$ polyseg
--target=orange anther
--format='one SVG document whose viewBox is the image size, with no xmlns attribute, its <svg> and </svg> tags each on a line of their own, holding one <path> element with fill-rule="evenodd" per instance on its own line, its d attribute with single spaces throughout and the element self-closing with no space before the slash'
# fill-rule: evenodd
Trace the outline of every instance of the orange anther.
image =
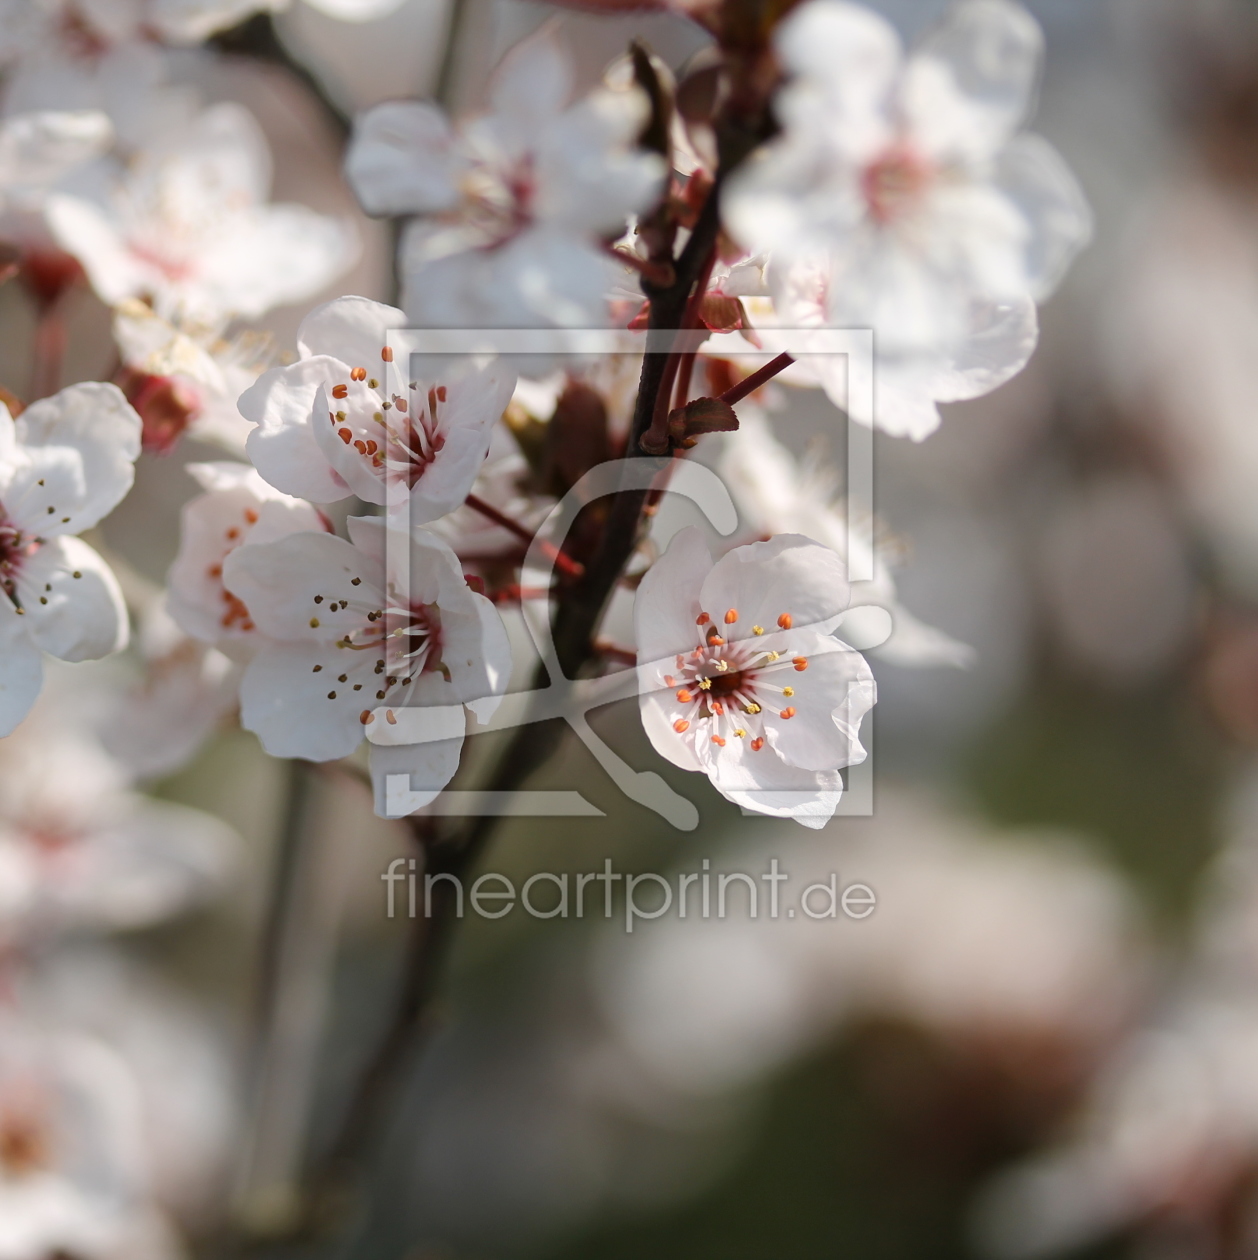
<svg viewBox="0 0 1258 1260">
<path fill-rule="evenodd" d="M 710 617 L 705 611 L 696 618 L 696 625 L 701 626 L 707 625 L 710 621 Z"/>
<path fill-rule="evenodd" d="M 724 618 L 725 623 L 728 625 L 734 624 L 738 619 L 738 611 L 732 608 L 726 611 Z"/>
<path fill-rule="evenodd" d="M 445 402 L 447 398 L 447 388 L 443 385 L 437 387 L 436 394 L 438 401 Z"/>
<path fill-rule="evenodd" d="M 675 676 L 667 674 L 664 677 L 665 686 L 671 687 L 675 685 Z"/>
<path fill-rule="evenodd" d="M 680 734 L 684 733 L 690 728 L 690 722 L 683 719 L 679 719 L 674 724 L 674 730 Z"/>
<path fill-rule="evenodd" d="M 257 510 L 250 508 L 246 508 L 243 514 L 246 521 L 249 525 L 256 524 L 259 518 Z"/>
<path fill-rule="evenodd" d="M 385 714 L 387 722 L 391 725 L 397 725 L 397 720 L 392 710 L 386 710 Z"/>
<path fill-rule="evenodd" d="M 718 716 L 724 715 L 725 711 L 724 705 L 719 701 L 714 701 L 711 706 L 712 713 Z"/>
<path fill-rule="evenodd" d="M 726 640 L 718 635 L 714 632 L 709 634 L 707 641 L 710 646 L 723 646 L 726 644 Z"/>
<path fill-rule="evenodd" d="M 394 353 L 392 347 L 384 346 L 381 351 L 381 357 L 384 362 L 392 362 L 394 359 Z"/>
<path fill-rule="evenodd" d="M 787 630 L 792 629 L 793 619 L 790 613 L 784 613 L 779 616 L 777 623 L 780 629 Z"/>
<path fill-rule="evenodd" d="M 338 435 L 345 444 L 349 444 L 352 439 L 352 431 L 348 428 L 342 428 L 338 430 Z"/>
<path fill-rule="evenodd" d="M 348 387 L 344 384 L 336 384 L 332 390 L 332 396 L 336 399 L 345 399 L 348 394 Z"/>
<path fill-rule="evenodd" d="M 676 697 L 679 703 L 689 703 L 693 701 L 693 696 L 690 691 L 683 689 L 676 692 Z"/>
<path fill-rule="evenodd" d="M 799 657 L 793 658 L 793 664 L 796 671 L 801 672 L 805 671 L 808 667 L 808 661 L 806 657 Z"/>
<path fill-rule="evenodd" d="M 367 725 L 374 721 L 374 714 L 369 710 L 363 710 L 360 714 L 360 724 Z"/>
<path fill-rule="evenodd" d="M 723 737 L 716 735 L 712 736 L 713 743 L 721 747 L 726 746 L 726 741 Z"/>
<path fill-rule="evenodd" d="M 355 381 L 362 381 L 366 379 L 367 374 L 365 369 L 361 367 L 353 367 L 351 370 L 351 379 Z"/>
<path fill-rule="evenodd" d="M 766 740 L 762 737 L 757 737 L 751 741 L 750 747 L 751 747 L 753 751 L 760 751 L 764 746 Z"/>
<path fill-rule="evenodd" d="M 796 714 L 796 709 L 793 707 L 787 707 L 781 711 L 780 716 L 783 719 L 792 719 Z"/>
</svg>

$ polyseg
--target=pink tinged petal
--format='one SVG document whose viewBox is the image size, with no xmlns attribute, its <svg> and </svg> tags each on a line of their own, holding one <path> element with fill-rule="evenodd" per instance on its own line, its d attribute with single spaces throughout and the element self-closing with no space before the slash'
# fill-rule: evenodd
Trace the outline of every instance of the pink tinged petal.
<svg viewBox="0 0 1258 1260">
<path fill-rule="evenodd" d="M 456 737 L 413 745 L 387 746 L 373 744 L 370 755 L 370 768 L 372 777 L 375 813 L 382 818 L 402 817 L 430 803 L 451 780 L 458 768 L 464 738 L 460 732 Z"/>
<path fill-rule="evenodd" d="M 674 535 L 665 553 L 649 570 L 639 586 L 635 601 L 634 617 L 641 687 L 646 692 L 660 686 L 662 676 L 676 654 L 693 650 L 702 640 L 696 619 L 704 610 L 699 599 L 702 586 L 714 564 L 700 529 L 688 527 Z"/>
<path fill-rule="evenodd" d="M 41 653 L 31 640 L 25 624 L 26 618 L 19 614 L 8 598 L 0 596 L 0 737 L 9 735 L 20 724 L 36 701 L 42 688 L 43 668 Z"/>
<path fill-rule="evenodd" d="M 246 441 L 246 452 L 262 477 L 271 485 L 288 494 L 318 503 L 335 502 L 352 493 L 345 481 L 329 464 L 316 439 L 313 426 L 315 401 L 321 386 L 348 377 L 348 366 L 326 355 L 302 360 L 290 366 L 268 370 L 239 399 L 240 414 L 258 426 Z"/>
<path fill-rule="evenodd" d="M 326 356 L 350 367 L 364 367 L 370 375 L 378 375 L 387 330 L 405 327 L 407 322 L 402 310 L 360 296 L 345 296 L 317 307 L 302 320 L 297 336 L 298 349 L 303 358 Z"/>
<path fill-rule="evenodd" d="M 345 165 L 345 175 L 367 214 L 374 215 L 433 213 L 456 207 L 462 198 L 458 183 L 466 163 L 443 111 L 428 102 L 387 102 L 363 113 L 355 122 Z"/>
<path fill-rule="evenodd" d="M 1024 258 L 1025 280 L 1032 296 L 1041 301 L 1048 297 L 1060 282 L 1075 257 L 1090 241 L 1093 229 L 1092 214 L 1082 190 L 1062 158 L 1050 144 L 1038 136 L 1023 135 L 1005 148 L 997 160 L 997 184 L 1025 218 L 1030 228 Z"/>
<path fill-rule="evenodd" d="M 311 415 L 312 432 L 320 453 L 335 477 L 344 482 L 350 492 L 369 503 L 384 504 L 387 499 L 384 470 L 373 463 L 372 457 L 359 451 L 353 440 L 363 441 L 373 429 L 371 422 L 363 414 L 364 407 L 374 407 L 374 401 L 364 401 L 362 387 L 355 386 L 355 399 L 334 403 L 326 386 L 319 386 Z M 333 407 L 344 409 L 348 404 L 353 410 L 348 424 L 337 423 Z M 382 440 L 384 430 L 381 426 L 378 432 Z"/>
<path fill-rule="evenodd" d="M 573 90 L 573 72 L 571 59 L 558 38 L 556 23 L 550 22 L 511 49 L 495 69 L 490 85 L 493 135 L 510 153 L 531 148 L 539 135 L 561 112 L 571 98 Z"/>
<path fill-rule="evenodd" d="M 9 519 L 29 532 L 43 537 L 76 533 L 94 526 L 123 499 L 134 481 L 134 462 L 140 451 L 141 420 L 115 385 L 93 382 L 71 386 L 28 407 L 9 430 L 7 424 L 0 424 L 5 431 L 0 447 L 8 446 L 14 457 L 0 473 L 0 500 Z"/>
<path fill-rule="evenodd" d="M 738 619 L 726 637 L 751 638 L 751 626 L 759 625 L 771 633 L 780 628 L 811 629 L 823 633 L 832 628 L 851 601 L 846 566 L 836 553 L 800 535 L 780 534 L 769 541 L 736 548 L 717 561 L 701 588 L 702 609 L 715 619 L 721 619 L 728 610 L 735 610 Z"/>
<path fill-rule="evenodd" d="M 789 765 L 816 772 L 835 770 L 863 761 L 866 754 L 859 742 L 860 722 L 876 701 L 876 689 L 870 668 L 859 653 L 840 646 L 808 644 L 802 635 L 797 655 L 808 661 L 806 671 L 785 670 L 771 677 L 776 684 L 792 686 L 796 695 L 776 701 L 780 705 L 789 705 L 795 710 L 791 719 L 766 718 L 768 748 Z"/>
<path fill-rule="evenodd" d="M 223 563 L 223 582 L 227 589 L 243 602 L 258 629 L 267 637 L 279 640 L 305 640 L 331 643 L 370 624 L 368 614 L 384 609 L 380 569 L 354 545 L 327 533 L 304 532 L 291 534 L 272 542 L 245 545 L 232 552 Z M 346 657 L 365 657 L 368 652 L 341 652 Z"/>
<path fill-rule="evenodd" d="M 1012 137 L 1031 111 L 1043 54 L 1043 36 L 1037 23 L 1020 5 L 1004 0 L 964 0 L 938 29 L 919 46 L 906 70 L 902 101 L 914 140 L 933 154 L 944 158 L 968 155 L 977 159 L 991 155 Z"/>
<path fill-rule="evenodd" d="M 24 619 L 31 638 L 42 650 L 67 661 L 95 660 L 121 650 L 128 642 L 129 628 L 124 600 L 113 573 L 98 553 L 80 539 L 65 537 L 51 539 L 23 561 L 17 577 L 17 595 L 25 611 Z"/>
<path fill-rule="evenodd" d="M 935 399 L 942 402 L 964 401 L 986 395 L 1018 374 L 1028 363 L 1038 341 L 1038 314 L 1034 301 L 1028 296 L 1003 302 L 976 297 L 971 303 L 971 323 L 968 337 L 955 352 L 946 368 L 940 371 L 933 387 Z"/>
<path fill-rule="evenodd" d="M 265 643 L 246 669 L 241 682 L 241 725 L 258 735 L 266 751 L 273 756 L 302 758 L 314 761 L 333 760 L 353 753 L 363 738 L 362 713 L 378 704 L 370 687 L 371 668 L 354 660 L 355 679 L 340 684 L 339 673 L 347 673 L 344 662 L 352 655 L 324 642 Z M 355 682 L 361 683 L 362 690 L 352 690 Z"/>
</svg>

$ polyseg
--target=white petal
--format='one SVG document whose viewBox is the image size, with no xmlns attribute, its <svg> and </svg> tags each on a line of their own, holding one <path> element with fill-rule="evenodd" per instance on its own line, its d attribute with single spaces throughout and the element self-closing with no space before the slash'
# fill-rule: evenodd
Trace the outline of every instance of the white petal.
<svg viewBox="0 0 1258 1260">
<path fill-rule="evenodd" d="M 17 577 L 17 592 L 25 612 L 24 618 L 30 638 L 45 651 L 67 661 L 94 660 L 120 650 L 127 644 L 129 628 L 123 595 L 109 566 L 91 547 L 78 538 L 62 537 L 49 540 L 23 561 Z"/>
<path fill-rule="evenodd" d="M 241 683 L 241 725 L 258 735 L 266 751 L 273 756 L 302 758 L 314 761 L 332 760 L 351 754 L 363 738 L 362 712 L 375 706 L 374 698 L 364 700 L 365 691 L 355 692 L 347 685 L 337 685 L 335 670 L 343 657 L 329 643 L 266 643 L 247 667 Z M 245 547 L 236 556 L 251 550 Z"/>
<path fill-rule="evenodd" d="M 1054 148 L 1038 136 L 1023 135 L 1007 146 L 998 158 L 997 180 L 1000 186 L 1025 217 L 1030 227 L 1025 260 L 1026 282 L 1033 297 L 1042 301 L 1056 288 L 1077 253 L 1087 245 L 1092 235 L 1092 216 L 1086 198 L 1068 167 Z"/>
<path fill-rule="evenodd" d="M 562 110 L 571 97 L 573 89 L 573 72 L 571 60 L 558 38 L 556 24 L 551 21 L 513 47 L 496 67 L 490 86 L 494 135 L 510 152 L 530 148 L 539 134 Z"/>
<path fill-rule="evenodd" d="M 18 613 L 8 598 L 0 596 L 0 737 L 9 735 L 23 720 L 39 696 L 43 680 L 43 667 L 41 654 L 31 641 L 25 626 L 25 617 Z"/>
<path fill-rule="evenodd" d="M 365 112 L 356 119 L 345 163 L 346 176 L 367 214 L 386 215 L 439 212 L 457 206 L 461 198 L 458 182 L 465 163 L 444 113 L 435 105 L 424 102 L 388 102 Z"/>
<path fill-rule="evenodd" d="M 390 808 L 390 799 L 404 801 L 407 812 L 413 812 L 430 803 L 450 781 L 458 769 L 463 740 L 461 736 L 455 739 L 433 741 L 415 745 L 391 746 L 372 745 L 370 756 L 370 766 L 373 788 L 375 814 L 383 818 L 399 817 L 405 814 Z M 390 793 L 388 782 L 390 776 L 406 776 L 405 792 L 399 793 L 396 788 Z"/>
<path fill-rule="evenodd" d="M 729 610 L 737 612 L 737 620 L 727 637 L 750 638 L 752 625 L 758 625 L 773 634 L 781 624 L 780 618 L 788 617 L 795 629 L 811 628 L 823 633 L 830 629 L 851 601 L 846 567 L 836 553 L 800 535 L 783 534 L 766 541 L 736 548 L 718 560 L 704 582 L 700 596 L 701 607 L 719 626 Z"/>
<path fill-rule="evenodd" d="M 366 612 L 384 608 L 380 573 L 370 559 L 351 543 L 327 533 L 300 532 L 269 542 L 238 547 L 223 563 L 223 585 L 245 604 L 262 635 L 279 640 L 333 641 L 366 625 Z"/>
<path fill-rule="evenodd" d="M 258 426 L 248 437 L 245 450 L 264 480 L 285 493 L 319 503 L 335 502 L 351 493 L 343 478 L 331 467 L 319 447 L 311 422 L 318 391 L 327 382 L 349 374 L 343 362 L 325 356 L 303 359 L 287 367 L 267 370 L 239 399 L 240 414 Z"/>
<path fill-rule="evenodd" d="M 789 700 L 796 711 L 794 718 L 765 723 L 770 748 L 790 765 L 816 772 L 835 770 L 863 761 L 866 755 L 859 742 L 859 724 L 875 702 L 876 690 L 870 669 L 860 653 L 844 648 L 837 650 L 811 641 L 821 636 L 797 636 L 809 667 L 796 675 L 795 670 L 783 675 L 795 685 L 796 695 Z"/>
<path fill-rule="evenodd" d="M 42 536 L 76 533 L 94 526 L 123 499 L 134 481 L 134 462 L 139 455 L 142 425 L 139 417 L 115 385 L 92 382 L 72 386 L 30 405 L 14 423 L 5 412 L 0 417 L 0 449 L 8 451 L 0 469 L 0 500 L 8 517 L 30 533 Z"/>
<path fill-rule="evenodd" d="M 838 771 L 814 772 L 787 765 L 767 747 L 757 751 L 752 750 L 747 742 L 739 740 L 720 750 L 719 763 L 708 766 L 709 777 L 719 792 L 732 802 L 755 812 L 775 817 L 790 818 L 812 828 L 821 828 L 832 817 L 840 802 L 843 790 L 842 779 Z"/>
<path fill-rule="evenodd" d="M 344 296 L 315 308 L 302 321 L 297 334 L 298 348 L 302 358 L 325 356 L 349 367 L 362 366 L 375 375 L 381 362 L 387 330 L 406 327 L 406 316 L 400 309 L 357 296 Z"/>
<path fill-rule="evenodd" d="M 147 263 L 132 252 L 114 221 L 101 207 L 86 199 L 64 195 L 56 195 L 49 198 L 45 206 L 45 216 L 50 230 L 57 243 L 82 264 L 94 291 L 108 305 L 117 305 L 126 299 L 139 297 L 148 291 L 160 292 L 165 286 L 166 278 L 156 266 Z"/>
<path fill-rule="evenodd" d="M 74 167 L 106 150 L 114 132 L 106 114 L 91 110 L 70 112 L 44 111 L 10 117 L 0 124 L 0 183 L 7 199 L 23 204 L 34 199 Z"/>
<path fill-rule="evenodd" d="M 662 673 L 668 672 L 675 654 L 692 651 L 702 641 L 696 620 L 703 610 L 700 600 L 702 586 L 714 564 L 700 529 L 688 526 L 675 535 L 664 554 L 648 571 L 638 588 L 635 601 L 635 633 L 643 691 L 649 691 L 660 685 Z"/>
<path fill-rule="evenodd" d="M 338 20 L 352 22 L 365 22 L 377 19 L 395 11 L 405 0 L 305 0 L 314 9 Z"/>
<path fill-rule="evenodd" d="M 1043 37 L 1037 23 L 1021 5 L 1004 0 L 962 0 L 936 32 L 918 47 L 906 71 L 902 97 L 914 140 L 935 156 L 989 156 L 1011 138 L 1030 113 L 1043 53 Z"/>
</svg>

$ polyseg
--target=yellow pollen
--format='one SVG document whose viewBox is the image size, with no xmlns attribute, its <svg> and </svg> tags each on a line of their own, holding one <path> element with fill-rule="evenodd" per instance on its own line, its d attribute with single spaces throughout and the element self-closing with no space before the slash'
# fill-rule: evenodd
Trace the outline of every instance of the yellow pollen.
<svg viewBox="0 0 1258 1260">
<path fill-rule="evenodd" d="M 721 672 L 727 672 L 729 668 L 728 662 L 722 659 L 717 661 L 716 666 L 717 670 Z"/>
<path fill-rule="evenodd" d="M 711 679 L 705 678 L 700 680 L 699 684 L 700 689 L 706 691 L 711 689 Z"/>
<path fill-rule="evenodd" d="M 309 622 L 310 628 L 318 628 L 320 624 L 318 617 L 312 617 Z"/>
<path fill-rule="evenodd" d="M 762 707 L 758 703 L 752 702 L 745 706 L 745 711 L 752 715 L 760 713 L 762 711 Z"/>
<path fill-rule="evenodd" d="M 740 728 L 734 731 L 734 735 L 739 738 L 745 738 L 747 734 L 746 730 Z"/>
<path fill-rule="evenodd" d="M 771 651 L 767 654 L 769 662 L 775 662 L 779 659 L 781 654 L 775 651 Z"/>
<path fill-rule="evenodd" d="M 764 627 L 757 625 L 752 627 L 753 633 L 757 636 L 762 636 L 765 632 Z"/>
<path fill-rule="evenodd" d="M 792 697 L 795 693 L 793 688 L 788 686 L 783 689 L 783 695 L 787 697 Z"/>
</svg>

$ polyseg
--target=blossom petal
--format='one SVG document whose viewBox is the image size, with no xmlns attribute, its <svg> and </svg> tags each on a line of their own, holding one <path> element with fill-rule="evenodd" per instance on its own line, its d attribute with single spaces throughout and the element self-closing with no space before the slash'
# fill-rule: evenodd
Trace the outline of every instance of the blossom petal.
<svg viewBox="0 0 1258 1260">
<path fill-rule="evenodd" d="M 918 47 L 906 70 L 901 99 L 915 139 L 931 154 L 942 158 L 990 156 L 1012 137 L 1031 111 L 1043 54 L 1043 36 L 1034 18 L 1023 7 L 1008 0 L 964 0 L 938 29 Z"/>
<path fill-rule="evenodd" d="M 19 614 L 9 599 L 0 596 L 0 737 L 9 735 L 23 720 L 39 696 L 43 680 L 43 666 L 41 654 L 28 635 L 24 616 Z"/>
<path fill-rule="evenodd" d="M 700 598 L 702 610 L 718 621 L 731 609 L 737 613 L 738 638 L 747 637 L 747 628 L 757 624 L 772 632 L 782 625 L 781 618 L 786 617 L 796 629 L 810 628 L 825 634 L 851 602 L 846 566 L 834 552 L 801 535 L 783 534 L 766 541 L 737 548 L 718 560 L 703 583 Z"/>
<path fill-rule="evenodd" d="M 765 750 L 755 752 L 742 740 L 720 750 L 720 755 L 705 767 L 715 787 L 728 800 L 754 812 L 775 817 L 790 818 L 812 829 L 820 829 L 832 818 L 841 800 L 843 789 L 842 777 L 838 771 L 813 772 L 789 765 Z"/>
<path fill-rule="evenodd" d="M 877 699 L 873 675 L 862 655 L 832 640 L 826 645 L 816 642 L 821 636 L 799 636 L 800 653 L 807 661 L 807 669 L 798 675 L 798 694 L 790 700 L 796 714 L 790 719 L 766 724 L 768 743 L 785 762 L 799 768 L 818 772 L 834 770 L 865 760 L 865 753 L 859 742 L 859 724 Z"/>
<path fill-rule="evenodd" d="M 95 550 L 78 538 L 60 537 L 49 540 L 23 561 L 16 578 L 17 594 L 21 601 L 30 638 L 43 650 L 66 661 L 94 660 L 123 649 L 129 638 L 129 626 L 123 596 L 111 569 Z"/>
<path fill-rule="evenodd" d="M 404 327 L 407 321 L 403 310 L 352 294 L 315 307 L 302 321 L 297 332 L 298 350 L 303 359 L 322 356 L 349 367 L 362 366 L 374 374 L 381 362 L 387 330 Z M 344 368 L 338 368 L 338 376 L 344 373 Z"/>
<path fill-rule="evenodd" d="M 0 449 L 6 453 L 0 472 L 0 500 L 10 521 L 41 537 L 77 533 L 95 525 L 119 503 L 134 483 L 134 462 L 139 455 L 142 425 L 139 417 L 114 384 L 91 382 L 71 386 L 30 405 L 15 422 L 0 412 Z"/>
<path fill-rule="evenodd" d="M 714 564 L 701 530 L 692 526 L 679 531 L 672 539 L 665 553 L 648 571 L 638 588 L 635 601 L 635 628 L 641 682 L 644 692 L 660 685 L 660 675 L 677 653 L 692 651 L 701 640 L 696 620 L 702 611 L 700 592 Z"/>
<path fill-rule="evenodd" d="M 490 86 L 494 138 L 510 152 L 527 148 L 561 111 L 571 98 L 573 90 L 573 63 L 559 39 L 555 23 L 551 22 L 514 46 L 496 67 Z"/>
<path fill-rule="evenodd" d="M 273 756 L 325 761 L 347 756 L 355 750 L 363 738 L 362 712 L 375 706 L 374 698 L 362 699 L 367 693 L 324 681 L 336 678 L 341 654 L 328 642 L 265 643 L 247 667 L 241 682 L 241 725 L 258 735 L 266 751 Z M 242 548 L 235 555 L 242 555 L 258 548 Z"/>
<path fill-rule="evenodd" d="M 262 477 L 279 491 L 320 504 L 341 500 L 351 493 L 344 479 L 331 467 L 319 447 L 311 422 L 319 389 L 327 382 L 349 374 L 344 363 L 326 356 L 316 356 L 285 367 L 267 370 L 238 400 L 240 414 L 257 425 L 246 440 L 246 453 Z"/>
<path fill-rule="evenodd" d="M 1057 287 L 1075 256 L 1089 243 L 1093 229 L 1092 215 L 1083 192 L 1065 162 L 1048 142 L 1035 135 L 1022 135 L 1005 148 L 998 158 L 997 183 L 1030 224 L 1024 267 L 1031 295 L 1042 301 Z"/>
<path fill-rule="evenodd" d="M 372 216 L 438 212 L 455 207 L 461 198 L 457 180 L 465 163 L 455 148 L 454 135 L 442 110 L 431 103 L 409 102 L 385 102 L 356 118 L 345 164 L 346 176 L 365 211 Z"/>
<path fill-rule="evenodd" d="M 411 745 L 387 746 L 373 744 L 370 755 L 370 769 L 372 778 L 375 814 L 384 818 L 406 816 L 390 806 L 390 796 L 395 803 L 399 797 L 406 802 L 406 812 L 411 813 L 431 803 L 452 779 L 459 765 L 463 741 L 462 735 L 456 738 Z M 389 792 L 389 777 L 406 775 L 405 792 Z"/>
<path fill-rule="evenodd" d="M 363 626 L 368 612 L 384 608 L 380 571 L 360 550 L 344 540 L 328 533 L 300 532 L 266 543 L 243 545 L 232 552 L 223 563 L 223 582 L 227 589 L 244 603 L 261 634 L 276 640 L 334 641 Z"/>
</svg>

